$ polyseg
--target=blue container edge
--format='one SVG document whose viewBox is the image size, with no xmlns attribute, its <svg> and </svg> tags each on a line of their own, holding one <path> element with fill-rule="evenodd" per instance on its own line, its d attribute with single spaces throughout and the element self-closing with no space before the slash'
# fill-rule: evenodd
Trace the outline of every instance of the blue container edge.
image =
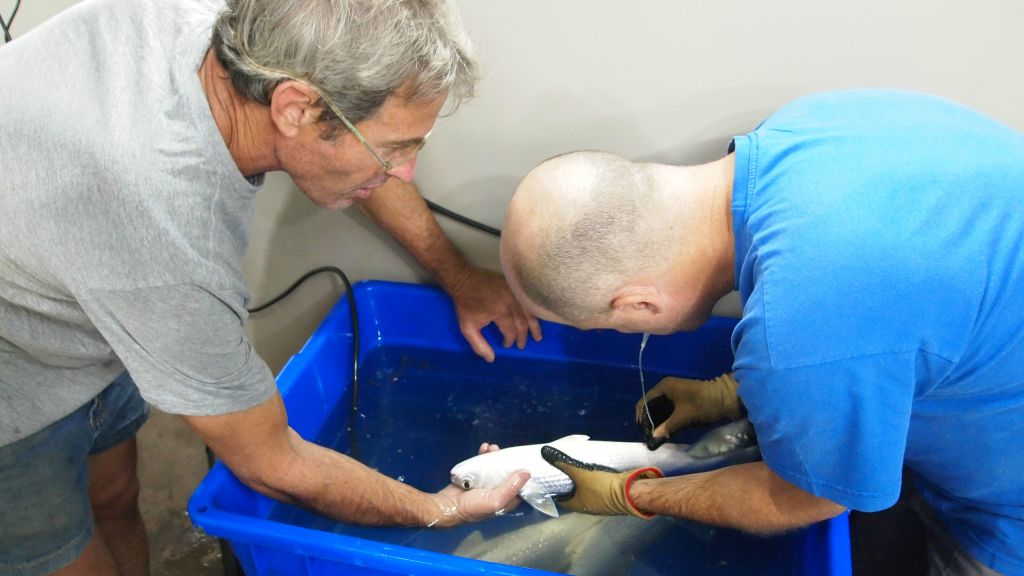
<svg viewBox="0 0 1024 576">
<path fill-rule="evenodd" d="M 266 505 L 273 505 L 274 501 L 245 487 L 219 460 L 202 480 L 190 498 L 187 509 L 193 523 L 207 534 L 226 539 L 236 551 L 246 573 L 254 576 L 259 573 L 249 549 L 255 546 L 290 547 L 286 553 L 330 560 L 356 568 L 367 567 L 406 573 L 415 566 L 431 574 L 494 574 L 527 576 L 553 573 L 471 559 L 419 549 L 308 529 L 218 509 L 215 503 L 216 492 L 231 483 Z M 804 566 L 808 574 L 828 574 L 834 576 L 850 576 L 852 572 L 848 512 L 808 527 L 816 535 L 805 540 Z M 346 293 L 336 304 L 296 354 L 289 358 L 276 378 L 281 395 L 286 396 L 297 381 L 288 367 L 334 336 L 352 338 Z M 352 291 L 360 306 L 378 290 L 440 291 L 433 287 L 375 280 L 355 282 Z M 385 339 L 376 326 L 368 326 L 362 313 L 360 319 L 360 362 L 374 348 L 398 343 L 416 346 L 418 341 L 399 338 Z M 516 350 L 505 350 L 495 346 L 497 355 L 510 354 L 525 358 L 566 359 L 557 355 Z M 494 332 L 485 335 L 494 346 L 501 340 Z M 346 350 L 342 355 L 342 362 L 351 362 L 351 354 Z M 462 346 L 451 346 L 452 350 L 469 350 L 463 341 Z"/>
</svg>

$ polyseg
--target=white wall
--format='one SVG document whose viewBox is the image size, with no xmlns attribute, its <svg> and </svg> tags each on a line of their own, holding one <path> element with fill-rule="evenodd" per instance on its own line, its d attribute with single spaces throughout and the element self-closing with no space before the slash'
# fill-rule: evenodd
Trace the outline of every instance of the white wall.
<svg viewBox="0 0 1024 576">
<path fill-rule="evenodd" d="M 809 91 L 876 86 L 928 91 L 964 102 L 1020 129 L 1024 129 L 1024 79 L 1021 74 L 1024 37 L 1015 31 L 1024 20 L 1024 4 L 1017 0 L 954 1 L 950 0 L 864 0 L 857 2 L 715 0 L 650 0 L 632 3 L 594 0 L 522 0 L 505 2 L 461 0 L 463 17 L 476 45 L 485 75 L 477 98 L 437 126 L 421 159 L 418 180 L 425 196 L 498 227 L 517 180 L 537 162 L 556 153 L 583 148 L 606 149 L 636 159 L 693 163 L 712 159 L 721 154 L 732 135 L 749 130 L 780 104 Z M 369 278 L 415 281 L 425 279 L 414 263 L 355 209 L 334 214 L 315 208 L 281 175 L 273 175 L 258 201 L 246 267 L 256 304 L 280 291 L 310 267 L 338 264 L 355 280 Z M 338 296 L 337 282 L 325 276 L 311 281 L 288 300 L 251 320 L 251 332 L 257 347 L 275 370 L 299 347 Z M 475 263 L 497 268 L 497 241 L 442 219 L 442 225 Z M 72 1 L 25 0 L 15 28 L 16 33 Z M 718 310 L 736 314 L 734 297 Z M 0 11 L 14 2 L 0 0 Z"/>
<path fill-rule="evenodd" d="M 15 19 L 11 32 L 15 38 L 62 10 L 78 2 L 80 0 L 22 0 L 18 13 Z M 16 3 L 16 0 L 0 0 L 0 13 L 6 23 Z"/>
<path fill-rule="evenodd" d="M 1017 128 L 1024 129 L 1024 79 L 1021 75 L 1024 40 L 1017 30 L 1024 19 L 1024 4 L 1016 0 L 965 2 L 926 0 L 831 2 L 812 0 L 754 2 L 747 0 L 656 0 L 629 2 L 583 0 L 492 2 L 461 0 L 462 11 L 485 72 L 478 98 L 438 124 L 421 158 L 418 181 L 425 196 L 498 227 L 518 178 L 543 158 L 572 149 L 601 148 L 638 159 L 693 163 L 713 159 L 723 151 L 731 136 L 749 130 L 780 104 L 809 91 L 876 86 L 930 91 L 974 106 Z M 252 246 L 246 263 L 257 301 L 278 291 L 306 269 L 326 262 L 340 265 L 355 278 L 422 280 L 422 273 L 356 210 L 335 214 L 316 210 L 282 179 L 274 181 L 259 202 Z M 327 278 L 312 283 L 291 301 L 251 322 L 256 345 L 275 368 L 302 343 L 338 293 Z M 440 219 L 459 245 L 478 263 L 496 268 L 497 241 Z M 718 311 L 735 314 L 739 308 L 734 294 Z"/>
</svg>

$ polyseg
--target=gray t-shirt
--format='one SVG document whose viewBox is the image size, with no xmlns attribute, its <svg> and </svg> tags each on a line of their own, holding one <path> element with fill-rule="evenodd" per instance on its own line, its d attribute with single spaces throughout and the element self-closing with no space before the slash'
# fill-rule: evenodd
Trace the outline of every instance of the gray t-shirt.
<svg viewBox="0 0 1024 576">
<path fill-rule="evenodd" d="M 224 5 L 213 0 L 86 0 L 0 49 L 0 313 L 0 446 L 18 440 L 69 414 L 102 391 L 126 367 L 146 400 L 172 414 L 209 415 L 241 410 L 266 400 L 274 390 L 273 376 L 251 346 L 244 331 L 248 295 L 241 269 L 255 193 L 261 184 L 242 177 L 215 124 L 197 73 L 206 52 L 214 19 Z"/>
</svg>

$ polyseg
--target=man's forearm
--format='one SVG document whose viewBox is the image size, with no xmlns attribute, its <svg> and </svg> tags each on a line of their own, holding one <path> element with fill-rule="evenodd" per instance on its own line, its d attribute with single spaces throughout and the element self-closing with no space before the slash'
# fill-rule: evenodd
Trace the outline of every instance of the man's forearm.
<svg viewBox="0 0 1024 576">
<path fill-rule="evenodd" d="M 838 515 L 845 509 L 833 502 L 812 495 L 780 478 L 761 461 L 724 468 L 709 472 L 662 479 L 637 481 L 631 487 L 630 496 L 638 509 L 649 513 L 685 518 L 709 524 L 730 527 L 753 533 L 775 533 L 803 526 Z"/>
<path fill-rule="evenodd" d="M 426 526 L 441 516 L 442 511 L 431 495 L 385 476 L 342 454 L 303 440 L 293 431 L 289 431 L 290 455 L 286 462 L 274 471 L 264 471 L 258 480 L 249 484 L 254 489 L 274 498 L 299 504 L 341 521 L 366 525 L 389 525 Z"/>
<path fill-rule="evenodd" d="M 392 178 L 383 186 L 374 192 L 371 197 L 360 204 L 376 223 L 388 232 L 450 293 L 456 292 L 467 276 L 468 264 L 463 256 L 446 236 L 414 184 Z"/>
<path fill-rule="evenodd" d="M 246 410 L 214 416 L 185 416 L 186 420 L 220 459 L 249 487 L 272 498 L 303 505 L 342 521 L 376 525 L 388 524 L 425 525 L 436 519 L 442 511 L 434 495 L 425 493 L 378 473 L 349 457 L 306 441 L 287 425 L 287 418 L 280 394 L 275 394 L 263 402 Z"/>
</svg>

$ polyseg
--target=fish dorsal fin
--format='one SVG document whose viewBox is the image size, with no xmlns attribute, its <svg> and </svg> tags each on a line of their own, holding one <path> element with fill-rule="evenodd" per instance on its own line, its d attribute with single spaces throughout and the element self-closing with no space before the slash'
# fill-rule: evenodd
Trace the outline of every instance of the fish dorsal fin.
<svg viewBox="0 0 1024 576">
<path fill-rule="evenodd" d="M 483 546 L 485 541 L 480 530 L 475 530 L 461 541 L 457 547 L 453 552 L 453 554 L 460 556 L 472 555 Z"/>
<path fill-rule="evenodd" d="M 577 434 L 575 435 L 571 435 L 565 436 L 556 440 L 552 442 L 548 443 L 548 445 L 558 448 L 563 445 L 587 441 L 591 438 L 587 435 Z"/>
</svg>

